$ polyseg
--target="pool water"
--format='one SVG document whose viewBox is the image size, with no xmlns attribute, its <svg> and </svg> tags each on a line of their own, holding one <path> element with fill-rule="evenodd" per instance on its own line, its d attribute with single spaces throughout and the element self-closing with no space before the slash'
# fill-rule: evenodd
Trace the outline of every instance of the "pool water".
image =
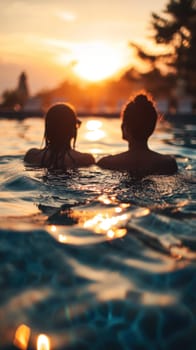
<svg viewBox="0 0 196 350">
<path fill-rule="evenodd" d="M 46 341 L 50 342 L 50 349 L 61 350 L 102 350 L 106 349 L 121 350 L 169 350 L 179 349 L 194 350 L 196 346 L 196 227 L 195 217 L 196 191 L 195 185 L 196 161 L 196 123 L 181 124 L 176 116 L 173 122 L 161 121 L 150 141 L 151 147 L 159 152 L 175 155 L 179 169 L 178 175 L 170 176 L 149 176 L 140 180 L 135 180 L 126 173 L 103 170 L 96 166 L 67 171 L 67 173 L 49 173 L 43 169 L 33 169 L 23 165 L 23 155 L 28 148 L 40 146 L 43 135 L 43 119 L 26 119 L 22 121 L 0 119 L 0 136 L 1 140 L 0 159 L 0 337 L 0 349 L 49 349 Z M 117 153 L 126 150 L 126 143 L 121 140 L 119 119 L 91 118 L 83 118 L 77 142 L 77 149 L 93 153 L 97 160 L 103 155 Z M 46 343 L 41 345 L 40 334 L 46 335 L 42 339 Z"/>
</svg>

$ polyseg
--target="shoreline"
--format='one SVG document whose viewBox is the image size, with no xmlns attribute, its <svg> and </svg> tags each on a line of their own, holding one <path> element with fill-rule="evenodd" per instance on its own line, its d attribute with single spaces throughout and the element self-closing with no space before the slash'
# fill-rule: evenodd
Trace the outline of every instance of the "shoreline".
<svg viewBox="0 0 196 350">
<path fill-rule="evenodd" d="M 44 117 L 45 112 L 41 110 L 33 111 L 24 111 L 4 110 L 0 110 L 0 119 L 7 119 L 22 120 L 28 118 L 37 118 Z M 194 113 L 167 113 L 163 114 L 163 120 L 165 120 L 171 122 L 181 122 L 185 123 L 190 122 L 196 122 L 196 114 Z M 95 117 L 116 118 L 120 118 L 120 112 L 106 113 L 108 112 L 90 112 L 92 113 L 84 112 L 79 112 L 78 115 L 80 117 Z"/>
</svg>

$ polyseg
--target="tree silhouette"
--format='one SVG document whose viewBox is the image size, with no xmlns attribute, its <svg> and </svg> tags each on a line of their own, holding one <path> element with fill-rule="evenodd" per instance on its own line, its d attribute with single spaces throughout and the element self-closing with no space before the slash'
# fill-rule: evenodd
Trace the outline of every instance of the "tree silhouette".
<svg viewBox="0 0 196 350">
<path fill-rule="evenodd" d="M 177 80 L 184 81 L 185 91 L 193 95 L 193 97 L 196 93 L 196 59 L 195 61 L 196 53 L 196 0 L 170 0 L 163 12 L 163 17 L 153 12 L 152 15 L 151 24 L 154 34 L 152 38 L 157 44 L 165 45 L 167 53 L 154 55 L 148 53 L 137 45 L 133 43 L 129 44 L 136 49 L 138 57 L 144 61 L 150 63 L 151 69 L 155 69 L 161 64 L 166 66 L 169 71 L 175 73 Z"/>
<path fill-rule="evenodd" d="M 5 90 L 2 94 L 2 100 L 1 107 L 12 108 L 18 107 L 20 108 L 24 106 L 29 96 L 29 93 L 27 81 L 27 77 L 25 73 L 26 72 L 22 72 L 19 77 L 18 80 L 18 85 L 16 89 L 9 89 Z"/>
<path fill-rule="evenodd" d="M 165 44 L 170 46 L 171 52 L 169 56 L 170 60 L 167 66 L 173 67 L 178 77 L 178 78 L 182 79 L 185 83 L 189 83 L 190 73 L 195 73 L 196 69 L 196 64 L 194 59 L 196 51 L 195 31 L 196 27 L 196 4 L 195 0 L 172 0 L 166 5 L 166 9 L 164 11 L 165 17 L 160 16 L 152 12 L 152 26 L 154 30 L 155 34 L 154 38 L 157 44 Z"/>
</svg>

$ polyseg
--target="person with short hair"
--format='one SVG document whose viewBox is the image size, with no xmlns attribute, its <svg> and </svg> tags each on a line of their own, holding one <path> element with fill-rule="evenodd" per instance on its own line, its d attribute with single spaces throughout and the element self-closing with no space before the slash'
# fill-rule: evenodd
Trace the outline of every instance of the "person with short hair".
<svg viewBox="0 0 196 350">
<path fill-rule="evenodd" d="M 154 131 L 158 117 L 158 114 L 151 98 L 146 93 L 141 93 L 134 98 L 129 100 L 128 102 L 122 110 L 121 115 L 122 122 L 121 126 L 122 132 L 122 138 L 128 142 L 128 151 L 114 155 L 110 155 L 102 158 L 96 164 L 102 168 L 123 171 L 127 171 L 134 176 L 144 176 L 156 174 L 159 175 L 170 175 L 177 172 L 177 164 L 175 158 L 169 155 L 164 155 L 151 150 L 148 145 L 148 140 Z"/>
<path fill-rule="evenodd" d="M 44 136 L 45 144 L 43 149 L 32 148 L 26 152 L 24 159 L 25 162 L 32 166 L 36 166 L 51 169 L 60 169 L 65 170 L 69 168 L 89 166 L 95 163 L 94 157 L 90 154 L 80 152 L 75 150 L 75 146 L 77 135 L 78 129 L 81 123 L 77 117 L 75 109 L 70 104 L 66 103 L 57 103 L 49 108 L 46 114 L 45 119 L 45 129 Z"/>
</svg>

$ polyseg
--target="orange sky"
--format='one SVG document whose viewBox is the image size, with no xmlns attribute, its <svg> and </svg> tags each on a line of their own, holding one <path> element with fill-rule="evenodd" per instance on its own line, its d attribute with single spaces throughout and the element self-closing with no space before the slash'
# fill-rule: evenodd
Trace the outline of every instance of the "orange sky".
<svg viewBox="0 0 196 350">
<path fill-rule="evenodd" d="M 55 86 L 62 81 L 71 76 L 79 77 L 90 80 L 99 80 L 111 76 L 134 62 L 133 54 L 127 43 L 131 41 L 144 45 L 149 44 L 147 38 L 150 33 L 150 20 L 152 11 L 159 13 L 163 11 L 168 1 L 164 0 L 151 0 L 134 2 L 130 0 L 115 0 L 111 1 L 101 0 L 55 0 L 35 0 L 31 1 L 21 0 L 7 0 L 0 3 L 0 44 L 1 48 L 0 59 L 0 93 L 7 88 L 15 88 L 18 77 L 21 71 L 26 70 L 29 82 L 30 90 L 32 94 L 41 89 Z"/>
</svg>

